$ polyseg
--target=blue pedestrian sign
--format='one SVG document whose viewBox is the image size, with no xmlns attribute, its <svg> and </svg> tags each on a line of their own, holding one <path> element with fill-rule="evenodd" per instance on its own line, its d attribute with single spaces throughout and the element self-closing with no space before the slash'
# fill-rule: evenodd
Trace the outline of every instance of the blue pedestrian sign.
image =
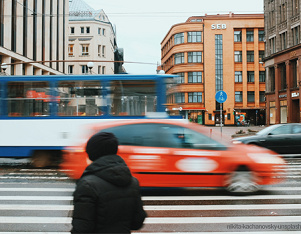
<svg viewBox="0 0 301 234">
<path fill-rule="evenodd" d="M 227 95 L 226 92 L 222 91 L 218 91 L 215 96 L 216 101 L 220 103 L 224 103 L 227 99 Z"/>
</svg>

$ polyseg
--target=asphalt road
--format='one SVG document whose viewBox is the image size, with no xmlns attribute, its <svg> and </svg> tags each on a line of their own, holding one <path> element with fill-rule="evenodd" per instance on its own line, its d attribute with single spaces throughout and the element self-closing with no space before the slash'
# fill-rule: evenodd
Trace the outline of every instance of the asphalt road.
<svg viewBox="0 0 301 234">
<path fill-rule="evenodd" d="M 144 227 L 136 233 L 189 233 L 221 233 L 232 232 L 273 233 L 283 233 L 294 230 L 301 232 L 301 206 L 300 202 L 301 196 L 300 178 L 301 174 L 301 162 L 298 158 L 289 161 L 288 175 L 285 182 L 281 184 L 267 187 L 256 195 L 244 196 L 230 196 L 221 189 L 195 188 L 185 189 L 181 188 L 167 189 L 143 188 L 142 193 L 145 210 L 148 214 Z M 76 183 L 55 169 L 33 169 L 25 166 L 13 167 L 11 164 L 2 168 L 0 172 L 0 233 L 25 232 L 45 233 L 52 232 L 69 233 L 71 228 L 72 204 L 72 195 Z"/>
</svg>

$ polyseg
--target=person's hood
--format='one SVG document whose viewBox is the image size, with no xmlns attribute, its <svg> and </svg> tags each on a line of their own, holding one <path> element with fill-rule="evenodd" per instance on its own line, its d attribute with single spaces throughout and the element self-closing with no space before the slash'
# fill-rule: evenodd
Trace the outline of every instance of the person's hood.
<svg viewBox="0 0 301 234">
<path fill-rule="evenodd" d="M 91 175 L 91 174 L 96 176 L 110 183 L 120 187 L 124 187 L 128 185 L 131 183 L 132 177 L 131 173 L 128 167 L 124 161 L 120 156 L 116 155 L 107 155 L 99 158 L 93 162 L 87 167 L 82 176 Z"/>
</svg>

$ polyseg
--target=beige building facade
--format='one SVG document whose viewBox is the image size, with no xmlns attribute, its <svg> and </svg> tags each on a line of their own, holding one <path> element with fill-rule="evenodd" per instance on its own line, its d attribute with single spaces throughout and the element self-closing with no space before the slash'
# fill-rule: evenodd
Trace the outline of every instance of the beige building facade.
<svg viewBox="0 0 301 234">
<path fill-rule="evenodd" d="M 65 61 L 67 57 L 67 37 L 69 0 L 0 0 L 0 63 L 8 65 L 4 72 L 7 75 L 52 75 L 65 73 L 67 68 Z"/>
<path fill-rule="evenodd" d="M 83 0 L 72 0 L 69 7 L 70 11 L 68 33 L 68 74 L 114 74 L 114 56 L 117 49 L 115 31 L 107 16 L 103 10 L 96 11 L 88 5 Z M 88 62 L 93 62 L 90 67 L 87 66 Z"/>
</svg>

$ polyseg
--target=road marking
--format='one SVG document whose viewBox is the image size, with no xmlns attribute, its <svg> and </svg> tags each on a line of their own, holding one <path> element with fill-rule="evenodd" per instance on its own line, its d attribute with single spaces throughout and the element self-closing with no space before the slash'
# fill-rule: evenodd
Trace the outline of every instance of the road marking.
<svg viewBox="0 0 301 234">
<path fill-rule="evenodd" d="M 73 200 L 73 197 L 71 196 L 0 196 L 0 200 L 32 200 L 40 200 L 38 201 L 45 200 L 49 200 L 64 201 L 68 201 Z"/>
<path fill-rule="evenodd" d="M 301 195 L 251 195 L 249 196 L 182 196 L 178 197 L 180 196 L 171 197 L 173 196 L 152 197 L 148 196 L 142 197 L 142 200 L 147 201 L 173 201 L 177 200 L 181 201 L 186 200 L 193 200 L 191 201 L 200 200 L 200 201 L 207 200 L 259 200 L 278 199 L 276 200 L 285 199 L 301 199 Z"/>
<path fill-rule="evenodd" d="M 252 217 L 247 216 L 243 216 L 239 217 L 236 216 L 232 217 L 157 217 L 149 217 L 145 220 L 144 224 L 183 224 L 188 223 L 193 224 L 216 223 L 214 224 L 221 223 L 230 223 L 234 224 L 243 223 L 245 224 L 250 223 L 266 223 L 264 222 L 273 223 L 284 222 L 295 223 L 293 222 L 299 223 L 301 219 L 301 216 L 250 216 Z M 0 216 L 0 223 L 4 224 L 5 223 L 15 224 L 18 223 L 26 224 L 31 223 L 35 224 L 39 223 L 66 224 L 71 224 L 72 218 L 70 217 L 33 217 L 17 216 L 19 217 L 5 216 L 7 217 Z"/>
<path fill-rule="evenodd" d="M 28 191 L 29 192 L 73 192 L 75 191 L 75 187 L 73 188 L 24 188 L 6 187 L 2 187 L 1 189 L 0 187 L 0 192 L 3 191 L 7 191 L 24 192 Z M 301 187 L 263 187 L 262 190 L 267 191 L 301 191 Z M 197 188 L 199 187 L 191 187 L 193 188 L 186 187 L 188 188 L 184 188 L 184 190 L 204 190 L 208 188 L 201 188 L 203 187 Z M 214 190 L 217 188 L 211 188 L 210 189 Z"/>
<path fill-rule="evenodd" d="M 28 180 L 33 179 L 48 179 L 63 180 L 70 179 L 70 177 L 51 177 L 35 176 L 0 176 L 0 179 L 24 179 Z"/>
<path fill-rule="evenodd" d="M 24 191 L 39 192 L 74 192 L 75 188 L 0 188 L 0 191 L 21 191 L 26 192 Z"/>
<path fill-rule="evenodd" d="M 238 217 L 237 216 L 233 217 L 167 217 L 160 217 L 156 218 L 152 217 L 146 218 L 144 224 L 180 224 L 189 223 L 193 224 L 202 223 L 217 223 L 215 224 L 223 223 L 227 223 L 231 224 L 243 223 L 245 224 L 250 223 L 262 223 L 269 222 L 267 223 L 287 222 L 291 223 L 295 222 L 299 224 L 301 219 L 301 216 L 242 216 Z"/>
<path fill-rule="evenodd" d="M 146 205 L 145 204 L 144 209 L 150 211 L 162 211 L 175 210 L 179 211 L 181 210 L 185 211 L 206 210 L 261 210 L 270 209 L 272 210 L 299 209 L 301 208 L 301 204 L 261 204 L 259 205 L 160 205 L 156 206 Z M 29 211 L 38 210 L 64 210 L 73 211 L 73 205 L 20 205 L 16 204 L 14 205 L 0 205 L 0 210 L 25 210 Z"/>
<path fill-rule="evenodd" d="M 38 210 L 73 210 L 73 205 L 35 205 L 37 204 L 31 205 L 15 205 L 9 204 L 11 205 L 0 205 L 0 210 L 25 210 L 29 211 Z"/>
<path fill-rule="evenodd" d="M 187 211 L 192 210 L 190 211 L 197 210 L 262 210 L 269 209 L 273 210 L 286 209 L 291 209 L 289 210 L 295 209 L 299 209 L 301 208 L 301 204 L 261 204 L 259 205 L 173 205 L 167 206 L 163 205 L 153 206 L 144 206 L 145 211 L 146 210 L 152 210 L 156 211 L 157 210 L 164 211 L 171 210 L 175 210 L 179 211 L 180 210 Z M 0 208 L 1 210 L 1 205 Z"/>
<path fill-rule="evenodd" d="M 60 224 L 70 224 L 72 220 L 72 218 L 70 217 L 30 217 L 20 216 L 16 217 L 8 216 L 0 216 L 0 223 L 23 223 L 21 224 L 30 223 L 36 224 L 38 223 L 42 223 L 47 224 L 45 223 Z"/>
</svg>

